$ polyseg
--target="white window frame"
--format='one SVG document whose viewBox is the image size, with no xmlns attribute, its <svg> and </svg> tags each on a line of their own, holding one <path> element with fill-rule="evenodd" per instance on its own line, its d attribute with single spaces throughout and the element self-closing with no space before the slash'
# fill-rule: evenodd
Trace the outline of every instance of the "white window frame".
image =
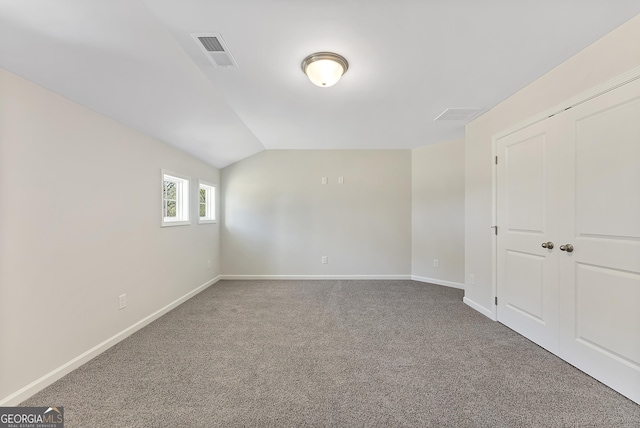
<svg viewBox="0 0 640 428">
<path fill-rule="evenodd" d="M 216 185 L 199 179 L 198 198 L 197 197 L 198 204 L 198 208 L 199 224 L 215 223 L 217 222 L 216 209 Z M 203 217 L 200 216 L 200 208 L 202 204 L 200 201 L 200 192 L 203 188 L 207 193 L 206 201 L 205 205 L 206 215 Z"/>
<path fill-rule="evenodd" d="M 161 172 L 161 227 L 188 225 L 190 224 L 190 212 L 189 208 L 190 194 L 190 177 L 163 169 Z M 165 217 L 165 202 L 166 201 L 164 185 L 164 181 L 170 181 L 176 183 L 176 217 Z"/>
</svg>

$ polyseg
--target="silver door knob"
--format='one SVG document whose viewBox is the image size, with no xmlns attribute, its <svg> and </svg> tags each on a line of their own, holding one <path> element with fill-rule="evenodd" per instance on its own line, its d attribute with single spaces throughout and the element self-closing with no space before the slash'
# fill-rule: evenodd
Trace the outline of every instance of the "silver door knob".
<svg viewBox="0 0 640 428">
<path fill-rule="evenodd" d="M 553 242 L 549 241 L 550 242 L 542 243 L 542 248 L 551 249 L 555 248 Z"/>
<path fill-rule="evenodd" d="M 574 248 L 572 244 L 564 244 L 566 245 L 562 245 L 559 247 L 561 251 L 565 251 L 569 253 L 573 252 L 574 250 Z"/>
</svg>

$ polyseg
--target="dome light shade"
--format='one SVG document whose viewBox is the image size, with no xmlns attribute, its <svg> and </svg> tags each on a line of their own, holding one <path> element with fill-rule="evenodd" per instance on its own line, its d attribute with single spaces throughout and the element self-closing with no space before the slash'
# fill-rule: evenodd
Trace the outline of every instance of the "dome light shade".
<svg viewBox="0 0 640 428">
<path fill-rule="evenodd" d="M 348 69 L 348 63 L 346 59 L 338 54 L 327 52 L 318 52 L 307 57 L 302 63 L 302 70 L 315 85 L 322 87 L 329 87 L 334 85 Z"/>
</svg>

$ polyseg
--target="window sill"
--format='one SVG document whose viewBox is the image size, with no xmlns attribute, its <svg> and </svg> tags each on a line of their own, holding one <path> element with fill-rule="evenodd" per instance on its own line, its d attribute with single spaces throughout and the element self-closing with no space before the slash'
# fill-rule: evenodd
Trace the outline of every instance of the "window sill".
<svg viewBox="0 0 640 428">
<path fill-rule="evenodd" d="M 213 224 L 217 223 L 217 220 L 215 219 L 199 219 L 198 223 L 201 224 Z"/>
<path fill-rule="evenodd" d="M 161 225 L 161 227 L 165 227 L 182 226 L 190 225 L 192 223 L 189 221 L 163 221 Z"/>
</svg>

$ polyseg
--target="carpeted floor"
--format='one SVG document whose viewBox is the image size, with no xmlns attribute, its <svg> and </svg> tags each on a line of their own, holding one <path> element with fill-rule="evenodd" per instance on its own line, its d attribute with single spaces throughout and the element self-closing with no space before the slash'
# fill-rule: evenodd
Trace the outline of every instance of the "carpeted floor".
<svg viewBox="0 0 640 428">
<path fill-rule="evenodd" d="M 491 321 L 463 304 L 460 290 L 409 281 L 221 281 L 23 403 L 30 406 L 61 405 L 65 408 L 66 427 L 286 427 L 290 426 L 389 427 L 640 427 L 640 407 L 502 325 Z"/>
</svg>

